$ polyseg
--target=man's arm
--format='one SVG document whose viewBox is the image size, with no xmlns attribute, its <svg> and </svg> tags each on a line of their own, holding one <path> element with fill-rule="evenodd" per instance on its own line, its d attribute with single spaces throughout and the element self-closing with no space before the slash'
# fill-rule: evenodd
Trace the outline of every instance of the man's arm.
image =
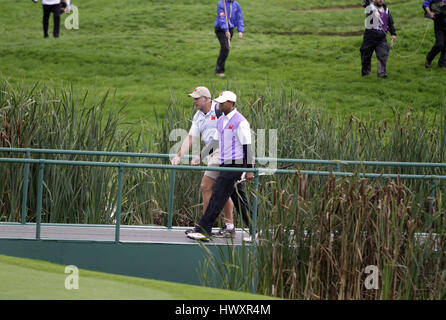
<svg viewBox="0 0 446 320">
<path fill-rule="evenodd" d="M 246 168 L 253 168 L 253 159 L 252 148 L 251 144 L 244 144 L 243 147 L 243 166 Z M 250 179 L 251 181 L 254 177 L 254 173 L 252 172 L 246 172 L 245 175 L 245 179 L 249 181 Z"/>
<path fill-rule="evenodd" d="M 244 30 L 244 21 L 243 14 L 241 8 L 239 4 L 237 4 L 238 6 L 238 10 L 237 25 L 237 29 L 239 36 L 240 40 L 243 36 Z"/>
<path fill-rule="evenodd" d="M 431 19 L 435 19 L 435 15 L 431 10 L 430 8 L 431 0 L 425 0 L 423 4 L 423 7 Z"/>
<path fill-rule="evenodd" d="M 71 4 L 71 0 L 66 0 L 67 8 L 66 6 L 66 11 L 65 11 L 66 13 L 70 13 L 71 9 L 72 9 Z"/>
<path fill-rule="evenodd" d="M 427 13 L 431 19 L 435 19 L 435 14 L 431 11 L 430 7 L 425 7 L 425 9 Z"/>
<path fill-rule="evenodd" d="M 188 135 L 184 140 L 181 147 L 179 151 L 176 155 L 172 160 L 171 162 L 173 165 L 177 165 L 180 163 L 181 159 L 182 156 L 187 153 L 192 146 L 194 137 L 190 135 Z"/>
<path fill-rule="evenodd" d="M 229 31 L 229 28 L 226 22 L 226 17 L 223 3 L 221 2 L 223 1 L 219 1 L 217 7 L 217 21 L 218 19 L 217 27 L 221 29 L 226 32 L 227 31 Z"/>
<path fill-rule="evenodd" d="M 221 29 L 221 30 L 225 31 L 226 36 L 229 42 L 231 37 L 229 30 L 229 27 L 226 21 L 230 18 L 226 16 L 227 12 L 225 12 L 224 2 L 222 2 L 227 0 L 223 0 L 218 2 L 217 9 L 217 20 L 216 27 Z"/>
<path fill-rule="evenodd" d="M 392 16 L 389 10 L 388 22 L 389 30 L 389 31 L 392 37 L 392 39 L 395 39 L 396 37 L 396 31 L 394 25 L 394 21 Z"/>
<path fill-rule="evenodd" d="M 246 168 L 253 168 L 254 160 L 252 149 L 252 145 L 250 144 L 244 144 L 243 147 L 243 166 Z"/>
<path fill-rule="evenodd" d="M 254 158 L 252 148 L 251 131 L 249 123 L 246 121 L 242 121 L 239 126 L 237 132 L 237 136 L 239 140 L 243 147 L 243 167 L 248 168 L 253 168 L 254 164 Z M 255 177 L 253 172 L 247 172 L 245 176 L 245 180 L 251 180 Z"/>
</svg>

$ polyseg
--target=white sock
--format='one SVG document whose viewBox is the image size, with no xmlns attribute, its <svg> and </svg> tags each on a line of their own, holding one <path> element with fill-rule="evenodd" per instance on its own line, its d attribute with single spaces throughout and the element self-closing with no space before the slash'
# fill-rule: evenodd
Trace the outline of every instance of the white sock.
<svg viewBox="0 0 446 320">
<path fill-rule="evenodd" d="M 234 229 L 234 224 L 228 223 L 224 224 L 226 225 L 226 229 L 230 230 Z"/>
</svg>

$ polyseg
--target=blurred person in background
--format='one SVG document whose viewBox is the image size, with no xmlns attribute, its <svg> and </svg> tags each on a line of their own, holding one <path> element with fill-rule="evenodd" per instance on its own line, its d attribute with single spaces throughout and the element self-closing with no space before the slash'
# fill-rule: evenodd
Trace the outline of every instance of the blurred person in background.
<svg viewBox="0 0 446 320">
<path fill-rule="evenodd" d="M 216 66 L 216 75 L 222 77 L 224 76 L 225 68 L 225 63 L 230 51 L 232 37 L 234 28 L 236 27 L 238 32 L 238 38 L 242 39 L 244 31 L 244 23 L 243 14 L 240 6 L 237 1 L 231 0 L 222 0 L 218 2 L 217 9 L 217 16 L 214 23 L 215 32 L 220 44 L 220 52 Z"/>
<path fill-rule="evenodd" d="M 384 3 L 384 0 L 363 0 L 363 7 L 365 7 L 366 18 L 365 23 L 366 28 L 364 33 L 363 42 L 360 49 L 362 65 L 362 76 L 368 76 L 371 72 L 371 60 L 374 50 L 378 61 L 377 68 L 377 73 L 379 78 L 387 78 L 387 73 L 386 68 L 390 47 L 387 41 L 386 33 L 390 31 L 392 42 L 396 39 L 396 33 L 392 16 L 388 8 Z"/>
<path fill-rule="evenodd" d="M 433 46 L 429 52 L 426 57 L 425 65 L 426 69 L 431 67 L 432 62 L 439 52 L 441 53 L 438 62 L 438 66 L 443 69 L 446 69 L 446 0 L 424 0 L 423 7 L 428 17 L 434 20 L 434 24 L 435 42 Z"/>
<path fill-rule="evenodd" d="M 50 14 L 53 13 L 53 35 L 55 38 L 59 38 L 60 24 L 60 17 L 61 13 L 69 13 L 71 10 L 71 0 L 60 1 L 62 0 L 41 0 L 43 8 L 43 24 L 44 38 L 48 38 L 49 20 Z M 33 0 L 34 4 L 38 2 L 38 0 Z"/>
</svg>

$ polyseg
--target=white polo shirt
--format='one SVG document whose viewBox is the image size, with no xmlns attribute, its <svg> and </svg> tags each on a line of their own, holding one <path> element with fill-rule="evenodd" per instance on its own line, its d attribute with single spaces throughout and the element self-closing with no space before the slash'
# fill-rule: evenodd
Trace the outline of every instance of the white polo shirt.
<svg viewBox="0 0 446 320">
<path fill-rule="evenodd" d="M 60 4 L 61 2 L 61 0 L 41 0 L 43 5 L 51 5 Z M 66 0 L 67 5 L 70 5 L 70 0 Z M 35 2 L 37 2 L 36 0 Z"/>
<path fill-rule="evenodd" d="M 214 139 L 217 139 L 218 135 L 217 130 L 217 116 L 215 111 L 217 103 L 213 100 L 210 111 L 205 115 L 203 111 L 199 110 L 195 113 L 192 121 L 192 125 L 189 132 L 189 136 L 198 137 L 201 135 L 202 140 L 206 146 Z"/>
</svg>

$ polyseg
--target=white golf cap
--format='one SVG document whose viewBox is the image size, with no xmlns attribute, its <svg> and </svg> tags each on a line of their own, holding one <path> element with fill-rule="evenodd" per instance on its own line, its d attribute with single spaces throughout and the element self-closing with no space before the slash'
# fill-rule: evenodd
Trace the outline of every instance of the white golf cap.
<svg viewBox="0 0 446 320">
<path fill-rule="evenodd" d="M 199 98 L 203 96 L 206 97 L 211 98 L 211 96 L 210 92 L 206 87 L 200 86 L 196 88 L 195 88 L 191 94 L 189 94 L 189 96 L 195 98 Z"/>
<path fill-rule="evenodd" d="M 236 94 L 230 91 L 222 91 L 224 92 L 220 93 L 219 97 L 214 100 L 219 103 L 223 103 L 227 101 L 229 101 L 236 102 L 237 98 Z"/>
</svg>

